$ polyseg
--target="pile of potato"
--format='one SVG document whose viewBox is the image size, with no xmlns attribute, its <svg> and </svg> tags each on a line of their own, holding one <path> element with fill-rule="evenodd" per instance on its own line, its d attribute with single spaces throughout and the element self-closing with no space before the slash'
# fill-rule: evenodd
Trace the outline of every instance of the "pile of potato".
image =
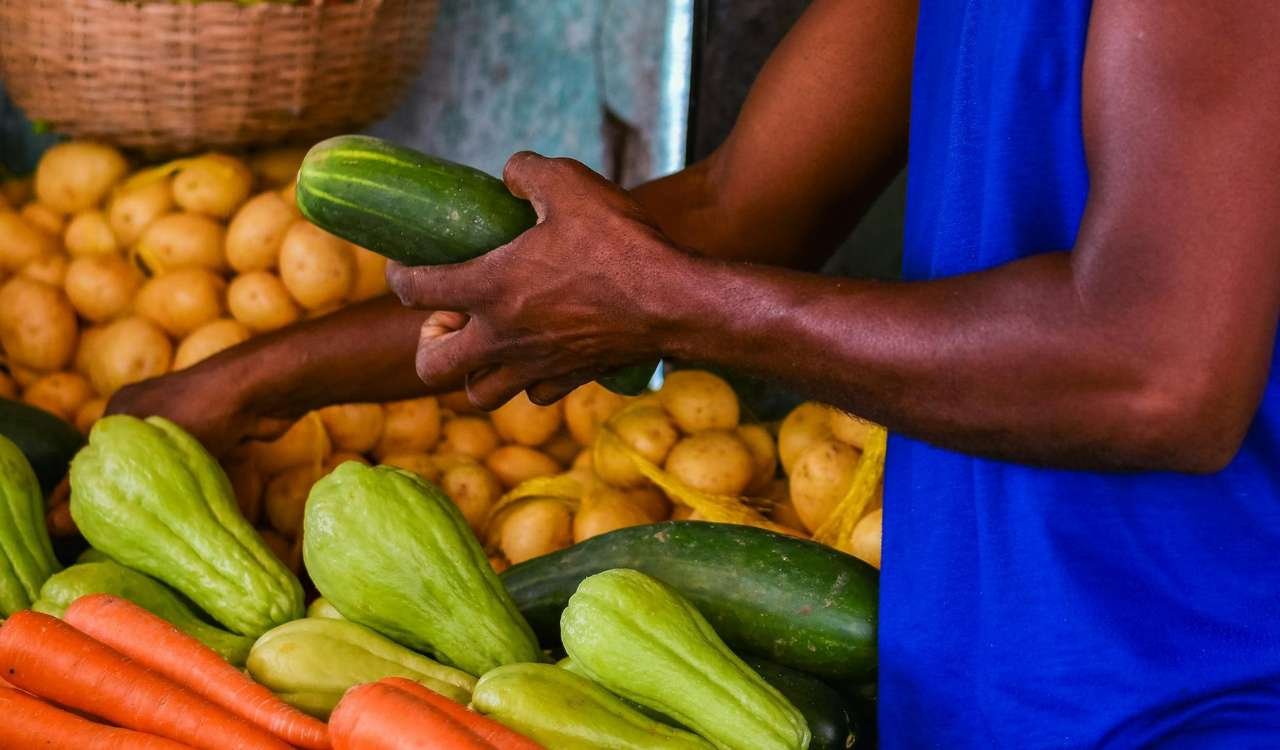
<svg viewBox="0 0 1280 750">
<path fill-rule="evenodd" d="M 185 367 L 252 336 L 383 292 L 385 259 L 325 233 L 301 218 L 294 205 L 290 183 L 304 152 L 295 149 L 264 152 L 250 161 L 213 153 L 131 176 L 125 158 L 111 146 L 73 141 L 51 148 L 40 161 L 33 182 L 7 182 L 0 203 L 0 346 L 8 374 L 0 375 L 0 395 L 21 398 L 86 428 L 100 415 L 108 397 L 123 385 Z"/>
<path fill-rule="evenodd" d="M 22 399 L 72 422 L 86 433 L 119 387 L 190 365 L 251 337 L 385 292 L 385 259 L 312 226 L 295 209 L 291 183 L 303 150 L 268 151 L 246 160 L 215 153 L 133 173 L 117 150 L 90 142 L 68 142 L 49 149 L 31 182 L 8 182 L 0 191 L 0 396 Z M 347 459 L 399 466 L 441 485 L 489 547 L 495 567 L 516 563 L 617 528 L 697 515 L 653 486 L 627 457 L 599 438 L 603 424 L 640 454 L 689 487 L 715 495 L 755 498 L 773 521 L 802 533 L 812 533 L 846 493 L 867 424 L 820 404 L 803 404 L 777 427 L 740 423 L 739 399 L 725 380 L 704 371 L 678 371 L 656 393 L 625 399 L 593 383 L 578 389 L 556 406 L 539 407 L 521 395 L 489 415 L 475 411 L 462 393 L 383 404 L 345 404 L 316 411 L 291 424 L 270 421 L 225 461 L 243 511 L 285 561 L 300 568 L 299 529 L 307 495 L 314 481 Z M 493 512 L 504 495 L 530 479 L 571 476 L 582 491 L 573 498 L 531 495 Z M 864 542 L 860 556 L 879 564 L 879 510 L 874 510 L 858 528 Z"/>
</svg>

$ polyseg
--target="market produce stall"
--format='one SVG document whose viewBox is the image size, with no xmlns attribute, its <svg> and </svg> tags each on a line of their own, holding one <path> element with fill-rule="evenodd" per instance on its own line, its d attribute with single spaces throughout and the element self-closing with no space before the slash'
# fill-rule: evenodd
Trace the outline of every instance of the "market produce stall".
<svg viewBox="0 0 1280 750">
<path fill-rule="evenodd" d="M 104 415 L 112 397 L 126 386 L 196 365 L 244 342 L 385 294 L 385 254 L 410 263 L 452 262 L 483 253 L 533 225 L 533 211 L 490 177 L 370 138 L 334 139 L 304 156 L 311 145 L 250 149 L 241 130 L 170 161 L 111 145 L 112 123 L 86 118 L 97 139 L 67 140 L 47 150 L 31 176 L 0 181 L 0 675 L 0 748 L 188 748 L 859 748 L 872 697 L 885 433 L 880 427 L 815 401 L 802 404 L 779 421 L 757 421 L 724 378 L 700 369 L 668 369 L 658 390 L 647 389 L 653 364 L 608 374 L 546 407 L 520 395 L 491 413 L 479 411 L 462 392 L 390 402 L 332 404 L 295 419 L 261 419 L 238 445 L 216 456 L 181 426 L 160 417 Z M 151 127 L 115 139 L 132 146 L 191 149 L 191 132 L 162 133 Z"/>
</svg>

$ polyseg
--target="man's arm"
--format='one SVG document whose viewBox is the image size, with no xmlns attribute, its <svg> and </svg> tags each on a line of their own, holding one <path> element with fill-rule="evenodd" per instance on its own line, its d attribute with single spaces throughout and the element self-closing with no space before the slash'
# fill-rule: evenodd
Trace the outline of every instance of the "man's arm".
<svg viewBox="0 0 1280 750">
<path fill-rule="evenodd" d="M 469 263 L 435 269 L 391 268 L 392 287 L 407 303 L 464 310 L 473 317 L 461 331 L 422 339 L 418 372 L 428 385 L 475 372 L 467 384 L 473 399 L 489 406 L 528 386 L 535 401 L 558 396 L 561 379 L 587 362 L 600 366 L 636 361 L 655 353 L 710 361 L 775 377 L 908 434 L 964 452 L 1065 467 L 1213 471 L 1228 463 L 1244 437 L 1266 384 L 1280 310 L 1280 100 L 1272 94 L 1280 88 L 1280 7 L 1270 0 L 1209 4 L 1189 0 L 1098 0 L 1094 6 L 1085 68 L 1084 127 L 1092 190 L 1076 246 L 984 272 L 935 282 L 893 284 L 838 280 L 693 256 L 679 251 L 627 196 L 575 164 L 521 154 L 508 165 L 507 182 L 537 206 L 543 223 L 504 248 Z"/>
<path fill-rule="evenodd" d="M 819 0 L 811 7 L 763 69 L 728 141 L 700 165 L 638 188 L 635 196 L 677 241 L 713 256 L 802 266 L 821 261 L 901 164 L 905 147 L 914 15 L 913 4 L 875 0 Z M 429 314 L 404 308 L 390 297 L 350 308 L 246 342 L 186 370 L 124 388 L 110 401 L 109 412 L 167 415 L 216 448 L 230 447 L 259 416 L 291 416 L 333 403 L 412 397 L 430 392 L 415 376 L 413 364 L 419 333 Z M 809 249 L 794 258 L 795 248 Z"/>
</svg>

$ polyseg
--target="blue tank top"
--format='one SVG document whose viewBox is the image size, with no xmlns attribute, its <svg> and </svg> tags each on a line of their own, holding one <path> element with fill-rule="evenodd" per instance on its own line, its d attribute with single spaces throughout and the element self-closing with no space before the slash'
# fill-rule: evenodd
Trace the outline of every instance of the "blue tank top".
<svg viewBox="0 0 1280 750">
<path fill-rule="evenodd" d="M 886 750 L 905 748 L 1103 748 L 1218 749 L 1280 748 L 1280 368 L 1273 364 L 1262 405 L 1239 455 L 1225 471 L 1212 476 L 1089 473 L 1047 470 L 962 455 L 898 437 L 888 452 L 879 643 L 881 742 Z M 933 279 L 986 269 L 1038 252 L 1072 248 L 1089 188 L 1081 135 L 1081 73 L 1090 9 L 1089 0 L 922 0 L 915 62 L 904 273 L 909 280 Z"/>
</svg>

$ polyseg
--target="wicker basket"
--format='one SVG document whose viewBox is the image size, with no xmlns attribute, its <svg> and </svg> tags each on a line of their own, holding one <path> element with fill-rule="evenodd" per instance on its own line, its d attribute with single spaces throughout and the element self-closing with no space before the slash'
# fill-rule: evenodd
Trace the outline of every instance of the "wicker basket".
<svg viewBox="0 0 1280 750">
<path fill-rule="evenodd" d="M 0 75 L 10 96 L 32 119 L 46 121 L 60 133 L 108 141 L 152 155 L 183 153 L 206 148 L 236 148 L 292 141 L 311 142 L 336 133 L 355 130 L 389 113 L 421 67 L 439 0 L 361 0 L 290 5 L 267 2 L 245 7 L 231 2 L 180 3 L 162 2 L 125 3 L 118 0 L 0 0 Z"/>
</svg>

